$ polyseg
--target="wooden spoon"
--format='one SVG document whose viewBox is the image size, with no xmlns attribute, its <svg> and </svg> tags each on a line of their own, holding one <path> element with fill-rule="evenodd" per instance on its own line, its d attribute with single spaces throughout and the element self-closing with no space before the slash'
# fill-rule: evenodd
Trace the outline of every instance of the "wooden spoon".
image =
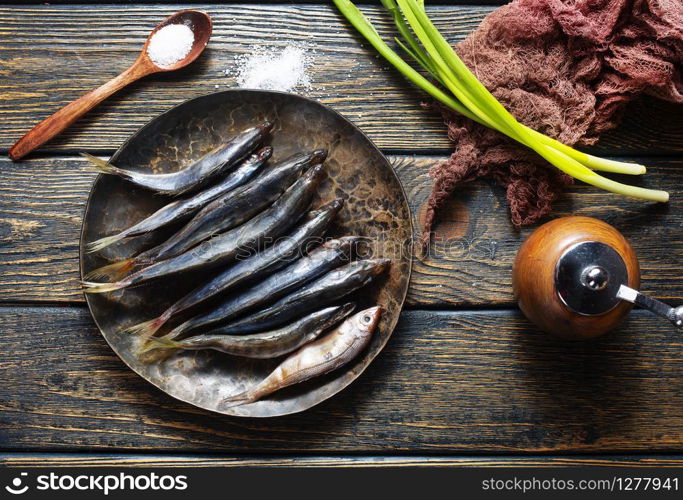
<svg viewBox="0 0 683 500">
<path fill-rule="evenodd" d="M 37 125 L 24 135 L 9 151 L 9 155 L 12 160 L 18 160 L 60 133 L 80 117 L 102 101 L 125 86 L 143 77 L 154 73 L 171 71 L 179 69 L 193 62 L 204 50 L 212 33 L 212 23 L 210 17 L 205 13 L 194 10 L 184 10 L 170 16 L 154 28 L 147 39 L 136 61 L 125 71 L 105 84 L 64 107 Z M 184 58 L 169 66 L 161 67 L 156 65 L 150 58 L 147 52 L 148 46 L 153 35 L 160 29 L 170 24 L 185 24 L 193 30 L 194 40 L 191 50 Z"/>
</svg>

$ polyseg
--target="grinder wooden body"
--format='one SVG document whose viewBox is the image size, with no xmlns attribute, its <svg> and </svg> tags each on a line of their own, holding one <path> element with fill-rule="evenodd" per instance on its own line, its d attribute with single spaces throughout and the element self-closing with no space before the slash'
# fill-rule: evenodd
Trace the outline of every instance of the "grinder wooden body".
<svg viewBox="0 0 683 500">
<path fill-rule="evenodd" d="M 556 273 L 558 262 L 567 251 L 579 243 L 588 242 L 598 242 L 607 245 L 617 252 L 625 264 L 628 277 L 628 286 L 638 290 L 640 283 L 640 272 L 638 260 L 633 250 L 625 238 L 612 226 L 596 219 L 585 217 L 573 216 L 554 220 L 542 226 L 529 236 L 520 248 L 513 265 L 513 290 L 516 301 L 526 316 L 543 330 L 558 337 L 575 340 L 587 339 L 599 336 L 615 328 L 632 308 L 631 304 L 621 301 L 613 309 L 601 314 L 584 314 L 574 311 L 565 304 L 558 293 L 556 282 Z"/>
</svg>

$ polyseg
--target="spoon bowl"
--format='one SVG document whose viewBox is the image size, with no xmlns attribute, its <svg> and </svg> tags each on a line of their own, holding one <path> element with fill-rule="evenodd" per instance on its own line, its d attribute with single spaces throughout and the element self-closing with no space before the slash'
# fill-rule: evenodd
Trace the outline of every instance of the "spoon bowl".
<svg viewBox="0 0 683 500">
<path fill-rule="evenodd" d="M 153 29 L 145 42 L 137 59 L 129 68 L 108 82 L 64 107 L 35 126 L 13 145 L 9 152 L 10 158 L 15 161 L 26 155 L 63 131 L 79 118 L 109 96 L 131 83 L 143 77 L 154 73 L 172 71 L 186 66 L 195 60 L 204 51 L 212 32 L 212 22 L 209 16 L 202 12 L 194 10 L 183 10 L 170 16 L 160 23 Z M 164 27 L 173 24 L 185 24 L 193 31 L 194 39 L 191 49 L 185 57 L 168 66 L 161 67 L 154 63 L 149 56 L 148 47 L 152 38 L 157 31 Z"/>
<path fill-rule="evenodd" d="M 150 68 L 150 73 L 172 71 L 183 68 L 197 59 L 204 50 L 209 40 L 212 33 L 212 22 L 210 17 L 206 13 L 195 10 L 182 10 L 170 16 L 160 23 L 153 29 L 145 42 L 139 57 L 135 64 L 144 64 Z M 154 63 L 149 56 L 148 49 L 151 39 L 158 31 L 167 25 L 183 24 L 187 26 L 192 30 L 194 37 L 192 47 L 187 55 L 183 58 L 168 66 L 160 66 Z"/>
</svg>

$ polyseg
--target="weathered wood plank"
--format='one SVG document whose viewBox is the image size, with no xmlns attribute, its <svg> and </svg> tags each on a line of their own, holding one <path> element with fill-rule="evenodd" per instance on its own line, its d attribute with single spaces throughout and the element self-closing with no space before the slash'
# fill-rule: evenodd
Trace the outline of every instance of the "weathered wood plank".
<svg viewBox="0 0 683 500">
<path fill-rule="evenodd" d="M 383 467 L 534 467 L 552 468 L 563 467 L 618 467 L 627 469 L 634 467 L 683 467 L 683 459 L 676 455 L 646 456 L 633 455 L 616 457 L 609 456 L 555 457 L 542 456 L 528 457 L 506 456 L 465 457 L 451 456 L 325 456 L 273 457 L 222 457 L 195 455 L 183 455 L 119 454 L 109 455 L 69 453 L 65 454 L 51 453 L 0 453 L 0 464 L 10 467 L 30 468 L 35 467 L 169 467 L 285 467 L 362 467 L 366 468 Z"/>
<path fill-rule="evenodd" d="M 0 301 L 83 301 L 78 281 L 78 245 L 82 216 L 91 184 L 96 174 L 88 170 L 81 157 L 35 159 L 27 164 L 14 164 L 7 160 L 0 161 Z M 510 288 L 511 265 L 518 246 L 532 228 L 518 232 L 510 224 L 503 190 L 485 183 L 477 183 L 462 190 L 444 213 L 428 258 L 416 261 L 408 304 L 413 307 L 509 306 L 512 302 Z M 680 229 L 683 225 L 680 188 L 683 183 L 683 160 L 667 159 L 651 159 L 649 173 L 642 181 L 645 185 L 670 190 L 673 198 L 668 205 L 657 206 L 623 198 L 586 186 L 577 186 L 556 205 L 556 215 L 580 214 L 598 217 L 615 225 L 630 239 L 641 260 L 644 290 L 662 299 L 681 303 L 683 299 L 683 277 L 680 272 L 683 250 Z M 439 161 L 438 157 L 402 157 L 392 156 L 392 160 L 411 200 L 415 226 L 419 228 L 421 209 L 430 191 L 429 167 Z"/>
<path fill-rule="evenodd" d="M 440 117 L 434 112 L 421 109 L 419 103 L 425 95 L 413 89 L 395 72 L 385 70 L 385 64 L 347 27 L 331 5 L 196 5 L 214 17 L 214 33 L 207 53 L 194 65 L 177 73 L 154 76 L 132 86 L 104 103 L 47 146 L 42 151 L 113 150 L 140 126 L 159 113 L 186 99 L 235 86 L 236 56 L 251 52 L 258 45 L 280 47 L 292 42 L 309 44 L 315 52 L 311 73 L 314 89 L 302 92 L 332 106 L 357 123 L 383 148 L 420 151 L 450 148 Z M 0 102 L 0 150 L 6 150 L 34 124 L 59 108 L 112 77 L 133 61 L 150 29 L 163 17 L 186 6 L 174 5 L 64 5 L 60 6 L 12 6 L 0 8 L 0 34 L 2 38 L 0 70 L 3 81 L 3 98 Z M 683 124 L 682 107 L 647 99 L 632 105 L 624 126 L 604 138 L 597 152 L 621 154 L 683 150 L 683 136 L 678 132 Z M 492 7 L 450 6 L 431 7 L 436 24 L 451 41 L 460 40 L 475 28 Z M 366 10 L 384 35 L 390 35 L 389 23 L 376 6 L 366 6 Z"/>
<path fill-rule="evenodd" d="M 680 333 L 643 312 L 633 312 L 620 331 L 588 343 L 563 343 L 533 331 L 520 314 L 512 311 L 453 312 L 406 311 L 385 351 L 358 380 L 345 391 L 308 412 L 270 420 L 244 420 L 212 414 L 171 399 L 127 369 L 99 336 L 85 307 L 1 307 L 0 320 L 0 448 L 25 451 L 96 450 L 174 451 L 180 453 L 217 451 L 244 452 L 380 453 L 538 452 L 683 452 L 683 378 Z"/>
</svg>

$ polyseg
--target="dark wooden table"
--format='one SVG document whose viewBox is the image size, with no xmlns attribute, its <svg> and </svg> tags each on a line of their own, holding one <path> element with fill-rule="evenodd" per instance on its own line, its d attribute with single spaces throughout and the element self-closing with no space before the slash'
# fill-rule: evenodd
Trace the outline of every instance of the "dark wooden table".
<svg viewBox="0 0 683 500">
<path fill-rule="evenodd" d="M 157 114 L 186 99 L 234 86 L 235 57 L 258 45 L 281 46 L 292 40 L 314 44 L 313 90 L 304 93 L 331 106 L 359 125 L 390 157 L 409 194 L 416 227 L 430 187 L 428 168 L 449 154 L 451 148 L 438 114 L 420 108 L 421 95 L 376 57 L 343 22 L 333 8 L 324 2 L 196 5 L 214 18 L 214 32 L 208 52 L 195 64 L 181 72 L 147 78 L 108 100 L 25 162 L 13 163 L 6 158 L 9 146 L 37 121 L 123 70 L 133 60 L 149 30 L 163 17 L 188 5 L 9 5 L 0 7 L 0 180 L 0 452 L 5 463 L 218 463 L 422 463 L 426 464 L 609 463 L 682 464 L 683 438 L 683 337 L 667 324 L 636 310 L 617 332 L 587 343 L 561 343 L 536 331 L 518 312 L 511 297 L 511 264 L 517 248 L 532 228 L 517 232 L 510 223 L 502 189 L 486 182 L 462 188 L 445 212 L 437 233 L 459 241 L 447 249 L 436 244 L 428 258 L 416 261 L 409 296 L 398 327 L 385 350 L 359 380 L 342 393 L 303 414 L 268 420 L 245 420 L 209 413 L 169 398 L 126 368 L 97 332 L 78 287 L 78 239 L 85 202 L 95 175 L 77 155 L 79 151 L 108 156 L 133 132 Z M 650 168 L 641 185 L 671 190 L 671 203 L 655 206 L 619 197 L 585 186 L 576 186 L 557 203 L 554 216 L 577 214 L 599 217 L 622 230 L 641 257 L 643 290 L 674 305 L 683 302 L 683 108 L 647 97 L 631 105 L 622 126 L 607 135 L 593 151 L 612 158 L 636 159 Z M 464 38 L 494 6 L 442 5 L 430 8 L 438 25 L 452 42 Z M 388 25 L 375 6 L 365 6 L 386 34 Z"/>
</svg>

